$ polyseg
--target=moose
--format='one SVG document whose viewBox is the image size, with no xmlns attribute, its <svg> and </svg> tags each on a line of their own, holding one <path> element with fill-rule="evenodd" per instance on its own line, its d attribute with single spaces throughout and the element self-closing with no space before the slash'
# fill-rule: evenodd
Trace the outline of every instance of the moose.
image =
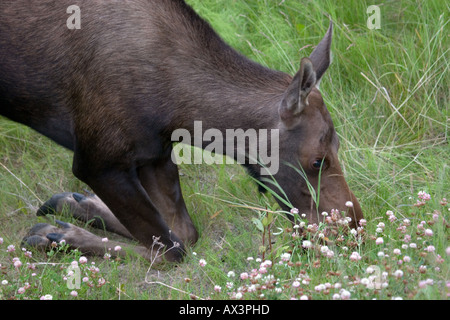
<svg viewBox="0 0 450 320">
<path fill-rule="evenodd" d="M 188 245 L 193 245 L 199 236 L 187 210 L 180 186 L 178 167 L 171 157 L 174 145 L 170 135 L 180 127 L 193 133 L 194 121 L 201 121 L 203 130 L 214 128 L 223 132 L 229 129 L 276 129 L 279 135 L 277 150 L 269 150 L 279 155 L 280 167 L 272 177 L 277 184 L 261 177 L 261 163 L 243 163 L 250 173 L 264 187 L 287 199 L 278 203 L 288 213 L 294 206 L 312 222 L 317 222 L 317 212 L 336 210 L 346 212 L 354 228 L 363 216 L 360 205 L 345 180 L 338 158 L 339 140 L 330 115 L 319 90 L 319 84 L 330 63 L 330 49 L 332 38 L 332 22 L 325 35 L 309 56 L 301 59 L 299 70 L 294 76 L 267 68 L 247 58 L 225 43 L 209 24 L 182 0 L 131 0 L 125 1 L 77 0 L 81 19 L 80 28 L 67 28 L 68 7 L 74 4 L 74 0 L 42 0 L 31 4 L 25 0 L 1 0 L 0 8 L 0 115 L 30 127 L 73 152 L 73 174 L 93 190 L 92 194 L 84 195 L 74 192 L 56 194 L 40 207 L 36 214 L 43 215 L 61 211 L 64 206 L 78 219 L 91 222 L 140 243 L 133 249 L 149 260 L 177 262 L 181 261 Z M 104 255 L 105 246 L 114 247 L 116 242 L 103 243 L 100 237 L 73 224 L 57 221 L 58 226 L 40 223 L 32 227 L 23 240 L 27 245 L 45 248 L 55 241 L 65 240 L 67 244 L 86 253 Z M 308 186 L 318 187 L 320 178 L 320 202 L 315 202 Z M 158 242 L 165 250 L 158 258 L 150 249 Z M 344 206 L 348 200 L 354 204 L 351 208 Z M 296 169 L 304 171 L 304 176 L 299 175 Z"/>
</svg>

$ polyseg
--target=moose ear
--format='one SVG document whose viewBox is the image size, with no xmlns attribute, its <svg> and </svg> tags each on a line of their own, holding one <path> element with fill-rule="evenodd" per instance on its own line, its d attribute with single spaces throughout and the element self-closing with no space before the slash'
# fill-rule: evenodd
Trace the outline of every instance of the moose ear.
<svg viewBox="0 0 450 320">
<path fill-rule="evenodd" d="M 330 48 L 331 48 L 332 37 L 333 25 L 331 21 L 329 27 L 325 35 L 321 41 L 313 51 L 309 57 L 312 62 L 314 69 L 316 73 L 317 81 L 316 85 L 318 86 L 323 75 L 329 66 L 331 62 L 331 52 Z"/>
<path fill-rule="evenodd" d="M 283 99 L 279 108 L 279 112 L 281 119 L 285 122 L 290 122 L 293 117 L 300 114 L 308 103 L 307 97 L 316 83 L 316 74 L 314 70 L 312 62 L 309 58 L 302 58 L 300 66 L 300 69 L 294 77 L 284 94 Z"/>
</svg>

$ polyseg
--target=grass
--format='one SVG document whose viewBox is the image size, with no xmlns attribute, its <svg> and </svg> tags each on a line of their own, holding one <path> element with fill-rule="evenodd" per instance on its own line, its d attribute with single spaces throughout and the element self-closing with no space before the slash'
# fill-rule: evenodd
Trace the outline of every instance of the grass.
<svg viewBox="0 0 450 320">
<path fill-rule="evenodd" d="M 81 191 L 87 187 L 71 175 L 71 153 L 29 129 L 4 119 L 0 119 L 0 258 L 0 299 L 38 299 L 49 294 L 55 299 L 186 299 L 195 298 L 230 299 L 447 299 L 449 278 L 448 232 L 449 206 L 442 199 L 449 196 L 448 100 L 449 76 L 449 8 L 445 1 L 386 1 L 381 4 L 381 30 L 368 30 L 367 25 L 366 1 L 228 1 L 226 6 L 219 0 L 189 0 L 192 5 L 232 46 L 261 64 L 293 74 L 298 67 L 300 58 L 309 54 L 327 30 L 329 17 L 334 21 L 333 62 L 321 83 L 321 89 L 341 141 L 340 158 L 348 183 L 361 203 L 367 223 L 362 229 L 344 234 L 345 224 L 336 231 L 337 237 L 330 237 L 331 228 L 326 219 L 332 219 L 332 212 L 318 226 L 310 226 L 299 217 L 296 225 L 305 225 L 306 234 L 300 237 L 270 195 L 260 195 L 254 183 L 238 165 L 184 165 L 180 168 L 183 192 L 190 212 L 202 237 L 178 268 L 155 270 L 146 262 L 132 255 L 121 261 L 89 257 L 86 264 L 78 263 L 81 271 L 89 280 L 82 283 L 75 297 L 67 287 L 67 268 L 81 257 L 79 253 L 50 254 L 22 251 L 19 242 L 29 228 L 45 219 L 34 216 L 36 209 L 53 194 L 68 191 Z M 418 193 L 423 190 L 432 197 L 417 207 Z M 9 245 L 15 245 L 15 252 L 6 252 Z M 91 271 L 93 261 L 99 272 Z M 72 222 L 68 217 L 57 217 Z"/>
</svg>

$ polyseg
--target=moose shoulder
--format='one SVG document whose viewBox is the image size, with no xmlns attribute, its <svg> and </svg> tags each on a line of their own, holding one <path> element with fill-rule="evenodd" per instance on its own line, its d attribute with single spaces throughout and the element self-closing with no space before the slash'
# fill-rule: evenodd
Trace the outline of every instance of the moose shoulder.
<svg viewBox="0 0 450 320">
<path fill-rule="evenodd" d="M 0 114 L 13 120 L 25 124 L 74 152 L 73 174 L 92 188 L 96 195 L 84 196 L 77 193 L 56 194 L 39 209 L 38 215 L 60 210 L 63 204 L 69 205 L 75 217 L 86 220 L 102 218 L 107 229 L 137 240 L 144 246 L 135 249 L 149 259 L 154 259 L 147 249 L 157 245 L 167 248 L 164 259 L 175 262 L 181 260 L 187 244 L 196 242 L 198 235 L 187 211 L 181 191 L 177 166 L 172 160 L 172 133 L 180 128 L 194 135 L 194 122 L 201 122 L 203 130 L 214 129 L 224 134 L 229 130 L 277 130 L 278 144 L 267 144 L 279 158 L 279 169 L 272 175 L 287 199 L 279 205 L 288 212 L 293 207 L 306 214 L 311 222 L 317 222 L 317 212 L 336 210 L 349 211 L 345 206 L 346 201 L 353 201 L 349 214 L 353 227 L 362 216 L 361 208 L 343 177 L 337 154 L 339 143 L 332 121 L 317 86 L 329 66 L 332 25 L 310 56 L 302 59 L 299 71 L 293 76 L 266 68 L 244 57 L 224 42 L 209 25 L 182 0 L 136 0 L 124 1 L 78 0 L 81 18 L 80 28 L 68 28 L 66 9 L 74 3 L 66 0 L 44 0 L 31 4 L 24 0 L 1 0 L 0 8 Z M 87 253 L 102 254 L 105 245 L 98 236 L 68 223 L 59 222 L 61 228 L 44 224 L 35 225 L 23 241 L 31 245 L 46 247 L 50 242 L 65 239 L 67 243 Z M 317 189 L 320 171 L 320 206 L 316 207 L 305 180 L 294 171 L 301 168 L 306 174 L 308 182 Z M 259 179 L 262 168 L 259 162 L 243 161 L 251 174 Z"/>
</svg>

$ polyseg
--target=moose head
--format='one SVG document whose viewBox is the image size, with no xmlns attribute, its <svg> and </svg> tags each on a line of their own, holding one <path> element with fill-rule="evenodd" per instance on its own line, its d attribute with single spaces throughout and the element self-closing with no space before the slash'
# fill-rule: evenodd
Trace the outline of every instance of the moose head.
<svg viewBox="0 0 450 320">
<path fill-rule="evenodd" d="M 308 58 L 302 58 L 300 68 L 291 81 L 283 96 L 278 108 L 279 118 L 278 124 L 280 140 L 279 144 L 280 168 L 274 176 L 277 186 L 271 187 L 279 197 L 289 201 L 279 201 L 280 205 L 287 210 L 291 207 L 297 208 L 300 214 L 305 213 L 309 222 L 318 222 L 319 216 L 324 211 L 329 213 L 333 209 L 339 212 L 345 212 L 346 216 L 351 218 L 350 227 L 356 227 L 359 220 L 363 217 L 361 208 L 356 198 L 350 189 L 344 177 L 338 157 L 339 140 L 329 113 L 319 90 L 319 84 L 330 64 L 331 60 L 332 23 L 321 41 Z"/>
</svg>

